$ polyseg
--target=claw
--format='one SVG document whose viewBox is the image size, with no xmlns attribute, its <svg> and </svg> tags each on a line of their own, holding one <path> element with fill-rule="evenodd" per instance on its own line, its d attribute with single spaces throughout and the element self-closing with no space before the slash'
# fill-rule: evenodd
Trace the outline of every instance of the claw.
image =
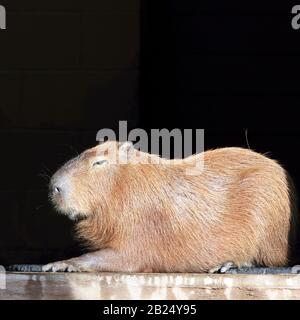
<svg viewBox="0 0 300 320">
<path fill-rule="evenodd" d="M 235 268 L 237 268 L 237 266 L 234 262 L 228 261 L 230 262 L 226 262 L 221 265 L 215 267 L 209 270 L 209 273 L 225 273 L 229 270 Z"/>
<path fill-rule="evenodd" d="M 80 269 L 69 263 L 65 262 L 53 262 L 55 263 L 50 263 L 46 265 L 43 266 L 42 269 L 43 272 L 80 272 Z"/>
</svg>

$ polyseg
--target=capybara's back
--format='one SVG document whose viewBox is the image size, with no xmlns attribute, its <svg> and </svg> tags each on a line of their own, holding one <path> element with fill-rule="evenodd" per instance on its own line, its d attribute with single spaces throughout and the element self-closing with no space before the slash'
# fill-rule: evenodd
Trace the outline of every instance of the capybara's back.
<svg viewBox="0 0 300 320">
<path fill-rule="evenodd" d="M 297 224 L 297 206 L 294 188 L 290 178 L 282 167 L 274 161 L 264 156 L 249 150 L 238 148 L 226 148 L 204 152 L 205 171 L 198 177 L 186 178 L 194 186 L 194 178 L 197 182 L 195 188 L 199 198 L 194 212 L 201 212 L 198 217 L 199 230 L 195 230 L 192 220 L 193 214 L 191 215 L 190 236 L 196 238 L 201 249 L 194 254 L 201 260 L 205 270 L 221 265 L 225 262 L 233 262 L 239 266 L 261 265 L 266 266 L 283 266 L 293 263 L 291 254 L 295 243 Z M 183 183 L 188 191 L 189 186 Z"/>
<path fill-rule="evenodd" d="M 80 236 L 84 238 L 94 252 L 74 259 L 47 265 L 44 270 L 57 271 L 69 264 L 76 270 L 89 271 L 201 272 L 220 269 L 226 262 L 241 266 L 259 265 L 268 266 L 284 266 L 294 263 L 291 257 L 297 229 L 297 207 L 293 185 L 284 169 L 276 162 L 262 155 L 247 149 L 237 148 L 227 148 L 212 150 L 189 157 L 185 162 L 175 160 L 165 160 L 158 164 L 132 161 L 129 156 L 127 164 L 114 164 L 104 151 L 100 168 L 93 168 L 99 151 L 112 142 L 108 142 L 87 151 L 60 169 L 53 177 L 51 187 L 54 193 L 53 199 L 58 209 L 74 217 L 80 216 L 77 229 Z M 187 169 L 194 169 L 197 160 L 204 160 L 204 169 L 198 174 L 187 174 Z M 135 151 L 140 158 L 151 159 L 157 156 Z M 130 148 L 114 143 L 120 152 L 127 152 Z"/>
</svg>

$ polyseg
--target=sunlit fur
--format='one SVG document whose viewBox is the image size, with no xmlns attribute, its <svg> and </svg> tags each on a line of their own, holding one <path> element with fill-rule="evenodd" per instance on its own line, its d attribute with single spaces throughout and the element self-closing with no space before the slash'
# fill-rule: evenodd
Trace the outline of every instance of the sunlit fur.
<svg viewBox="0 0 300 320">
<path fill-rule="evenodd" d="M 118 142 L 108 142 L 88 150 L 64 166 L 55 174 L 55 178 L 65 178 L 70 186 L 69 192 L 63 200 L 56 203 L 57 208 L 73 217 L 81 217 L 77 225 L 78 236 L 85 240 L 91 250 L 96 251 L 105 248 L 110 248 L 122 254 L 123 260 L 117 262 L 111 269 L 124 271 L 124 260 L 129 271 L 178 272 L 197 272 L 206 271 L 227 261 L 232 261 L 239 265 L 252 263 L 269 266 L 283 266 L 288 264 L 297 225 L 296 202 L 292 184 L 285 171 L 278 163 L 262 155 L 247 149 L 237 148 L 225 148 L 208 151 L 190 157 L 186 163 L 164 159 L 160 165 L 150 164 L 135 164 L 130 162 L 124 165 L 112 164 L 108 157 L 108 164 L 96 168 L 92 165 L 98 154 L 109 145 L 117 149 L 121 148 Z M 186 168 L 194 166 L 197 157 L 204 157 L 204 171 L 199 175 L 186 175 Z M 146 158 L 158 156 L 137 152 L 137 156 Z"/>
</svg>

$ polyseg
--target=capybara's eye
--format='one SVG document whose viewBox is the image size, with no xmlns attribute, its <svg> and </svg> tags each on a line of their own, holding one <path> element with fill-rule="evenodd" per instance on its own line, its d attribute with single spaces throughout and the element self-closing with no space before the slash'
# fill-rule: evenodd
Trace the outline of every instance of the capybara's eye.
<svg viewBox="0 0 300 320">
<path fill-rule="evenodd" d="M 97 161 L 93 163 L 93 167 L 95 166 L 99 166 L 107 163 L 109 162 L 106 160 L 100 160 L 98 161 Z"/>
</svg>

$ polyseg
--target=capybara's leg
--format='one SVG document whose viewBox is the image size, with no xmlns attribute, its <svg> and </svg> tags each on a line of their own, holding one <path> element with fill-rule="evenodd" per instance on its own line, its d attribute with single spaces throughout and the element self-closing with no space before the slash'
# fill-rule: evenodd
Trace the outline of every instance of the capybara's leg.
<svg viewBox="0 0 300 320">
<path fill-rule="evenodd" d="M 110 249 L 105 249 L 90 253 L 74 258 L 66 260 L 50 263 L 42 267 L 43 272 L 99 272 L 103 271 L 122 272 L 130 272 L 139 271 L 139 266 L 133 261 L 135 260 L 130 258 L 131 262 L 128 261 L 128 256 L 126 257 L 120 253 Z"/>
<path fill-rule="evenodd" d="M 209 270 L 209 273 L 225 273 L 229 270 L 235 268 L 250 267 L 252 267 L 255 266 L 251 263 L 235 263 L 231 261 L 229 261 L 224 263 Z"/>
</svg>

